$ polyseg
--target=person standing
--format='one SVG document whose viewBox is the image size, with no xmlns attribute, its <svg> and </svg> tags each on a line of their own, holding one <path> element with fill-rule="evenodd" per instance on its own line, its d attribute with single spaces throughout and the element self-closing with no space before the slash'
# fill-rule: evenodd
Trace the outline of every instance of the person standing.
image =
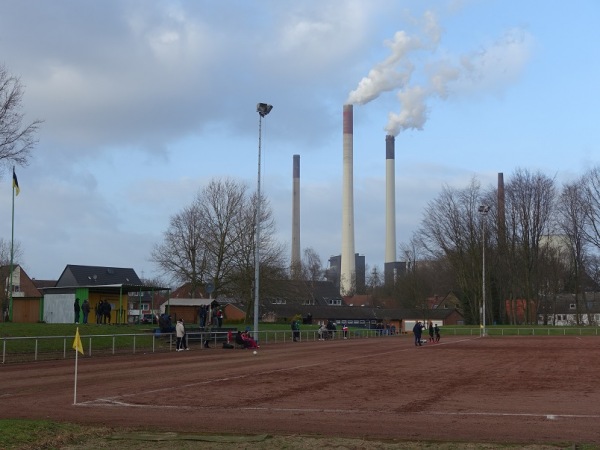
<svg viewBox="0 0 600 450">
<path fill-rule="evenodd" d="M 325 341 L 323 340 L 325 340 L 328 333 L 328 331 L 326 326 L 323 322 L 318 330 L 319 340 Z"/>
<path fill-rule="evenodd" d="M 433 324 L 430 320 L 428 324 L 429 342 L 434 342 L 434 329 Z"/>
<path fill-rule="evenodd" d="M 223 313 L 221 309 L 219 307 L 216 314 L 217 322 L 217 324 L 218 328 L 222 328 L 223 318 Z"/>
<path fill-rule="evenodd" d="M 175 327 L 176 333 L 176 351 L 190 350 L 187 345 L 187 340 L 184 322 L 183 319 L 178 319 Z"/>
<path fill-rule="evenodd" d="M 415 346 L 422 346 L 421 339 L 423 326 L 421 322 L 417 320 L 417 322 L 413 328 L 413 332 L 415 341 Z"/>
<path fill-rule="evenodd" d="M 300 339 L 300 328 L 299 321 L 297 320 L 293 320 L 291 326 L 292 330 L 293 340 L 294 342 L 298 342 Z"/>
<path fill-rule="evenodd" d="M 111 305 L 108 300 L 105 300 L 104 304 L 103 313 L 104 319 L 104 323 L 111 324 Z"/>
<path fill-rule="evenodd" d="M 80 301 L 79 298 L 76 298 L 74 304 L 74 320 L 75 324 L 78 324 L 79 322 L 80 310 L 81 310 L 79 302 Z"/>
<path fill-rule="evenodd" d="M 207 310 L 207 306 L 205 305 L 201 305 L 199 310 L 200 326 L 202 328 L 204 328 L 206 325 Z"/>
<path fill-rule="evenodd" d="M 436 324 L 434 328 L 435 340 L 436 343 L 440 341 L 440 330 L 437 324 Z"/>
<path fill-rule="evenodd" d="M 85 299 L 81 307 L 81 309 L 83 317 L 83 324 L 87 324 L 88 322 L 88 316 L 90 312 L 90 305 L 87 299 Z"/>
<path fill-rule="evenodd" d="M 96 322 L 97 325 L 100 325 L 102 321 L 103 307 L 103 301 L 101 300 L 96 304 L 95 308 Z"/>
</svg>

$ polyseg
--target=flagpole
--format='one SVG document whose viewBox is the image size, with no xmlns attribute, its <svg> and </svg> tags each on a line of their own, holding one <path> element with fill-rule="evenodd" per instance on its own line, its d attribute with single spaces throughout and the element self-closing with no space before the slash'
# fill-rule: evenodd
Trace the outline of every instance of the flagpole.
<svg viewBox="0 0 600 450">
<path fill-rule="evenodd" d="M 79 351 L 77 350 L 75 350 L 76 355 L 75 362 L 75 367 L 74 394 L 74 400 L 73 405 L 76 405 L 77 403 L 76 398 L 77 400 L 77 389 L 78 369 L 78 355 Z"/>
<path fill-rule="evenodd" d="M 78 352 L 84 354 L 83 346 L 81 340 L 79 332 L 79 328 L 77 327 L 74 341 L 72 346 L 76 353 L 75 362 L 74 396 L 74 400 L 73 404 L 76 405 L 77 401 L 77 391 L 78 369 Z"/>
<path fill-rule="evenodd" d="M 8 318 L 12 323 L 13 317 L 13 269 L 14 247 L 14 216 L 15 194 L 14 180 L 15 178 L 15 168 L 13 165 L 13 177 L 12 184 L 13 182 L 12 195 L 12 204 L 11 237 L 11 244 L 10 267 L 9 295 L 9 305 Z"/>
</svg>

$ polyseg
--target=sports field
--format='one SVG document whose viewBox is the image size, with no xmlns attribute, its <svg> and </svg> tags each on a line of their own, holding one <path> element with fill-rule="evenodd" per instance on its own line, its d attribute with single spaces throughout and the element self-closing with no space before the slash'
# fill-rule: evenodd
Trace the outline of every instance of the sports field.
<svg viewBox="0 0 600 450">
<path fill-rule="evenodd" d="M 600 337 L 443 337 L 442 342 L 415 347 L 410 336 L 380 338 L 306 342 L 264 345 L 255 356 L 250 350 L 192 347 L 191 351 L 112 357 L 79 357 L 78 368 L 77 401 L 74 405 L 74 360 L 67 360 L 0 366 L 0 418 L 36 418 L 157 431 L 355 437 L 402 441 L 467 442 L 541 444 L 600 444 Z"/>
</svg>

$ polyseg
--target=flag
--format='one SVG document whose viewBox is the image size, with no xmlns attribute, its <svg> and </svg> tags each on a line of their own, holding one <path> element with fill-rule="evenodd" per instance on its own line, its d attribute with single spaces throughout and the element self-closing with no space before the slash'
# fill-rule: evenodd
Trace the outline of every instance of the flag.
<svg viewBox="0 0 600 450">
<path fill-rule="evenodd" d="M 14 168 L 13 169 L 13 188 L 15 191 L 17 196 L 19 195 L 20 191 L 16 174 Z"/>
<path fill-rule="evenodd" d="M 84 351 L 82 343 L 79 332 L 78 328 L 77 326 L 76 333 L 72 348 L 77 351 L 79 351 L 83 356 L 84 352 Z"/>
</svg>

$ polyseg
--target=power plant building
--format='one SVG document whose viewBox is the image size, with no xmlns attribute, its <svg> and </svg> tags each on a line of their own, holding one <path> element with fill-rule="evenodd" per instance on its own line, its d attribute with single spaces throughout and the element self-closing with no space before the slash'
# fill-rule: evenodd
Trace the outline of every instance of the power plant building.
<svg viewBox="0 0 600 450">
<path fill-rule="evenodd" d="M 355 270 L 353 278 L 354 278 L 356 290 L 354 293 L 359 294 L 366 294 L 366 269 L 365 256 L 361 256 L 356 252 L 354 260 Z M 334 284 L 338 288 L 340 288 L 340 282 L 342 271 L 341 262 L 342 264 L 342 256 L 340 255 L 329 257 L 329 266 L 326 272 L 326 279 Z M 350 283 L 349 287 L 351 288 L 353 283 Z"/>
</svg>

